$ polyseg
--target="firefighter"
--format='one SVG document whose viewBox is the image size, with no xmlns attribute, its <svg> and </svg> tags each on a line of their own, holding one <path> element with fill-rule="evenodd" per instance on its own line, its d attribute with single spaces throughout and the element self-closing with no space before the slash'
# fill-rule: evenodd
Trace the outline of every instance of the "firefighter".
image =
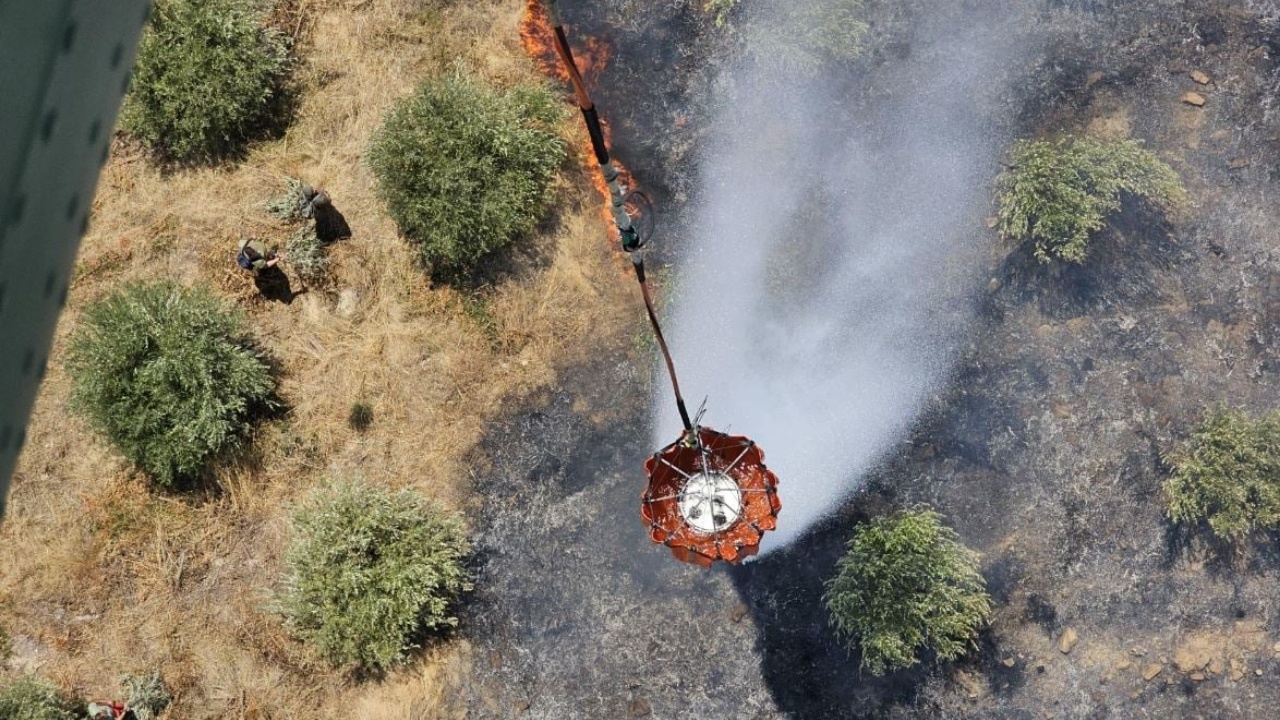
<svg viewBox="0 0 1280 720">
<path fill-rule="evenodd" d="M 238 245 L 238 253 L 236 258 L 238 266 L 246 270 L 253 270 L 255 274 L 276 266 L 281 257 L 274 249 L 269 249 L 265 244 L 258 240 L 249 238 L 243 238 Z"/>
</svg>

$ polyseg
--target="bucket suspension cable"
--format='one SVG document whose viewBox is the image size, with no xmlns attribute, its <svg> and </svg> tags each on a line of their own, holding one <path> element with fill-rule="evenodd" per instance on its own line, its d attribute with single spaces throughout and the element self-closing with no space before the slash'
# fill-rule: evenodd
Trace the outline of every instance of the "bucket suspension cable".
<svg viewBox="0 0 1280 720">
<path fill-rule="evenodd" d="M 626 251 L 630 257 L 646 308 L 647 314 L 664 359 L 686 436 L 691 442 L 699 442 L 699 436 L 687 410 L 680 388 L 673 360 L 660 325 L 647 281 L 641 249 L 647 238 L 642 237 L 626 207 L 627 201 L 617 167 L 613 164 L 599 116 L 575 60 L 559 15 L 558 0 L 542 0 L 553 32 L 555 49 L 565 68 L 574 91 L 575 98 L 587 128 L 593 152 L 610 197 L 610 213 L 618 231 L 622 249 Z"/>
</svg>

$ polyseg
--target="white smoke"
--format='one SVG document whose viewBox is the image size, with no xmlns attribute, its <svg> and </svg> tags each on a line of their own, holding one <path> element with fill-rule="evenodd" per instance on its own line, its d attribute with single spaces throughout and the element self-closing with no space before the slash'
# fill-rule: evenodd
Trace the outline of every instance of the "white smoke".
<svg viewBox="0 0 1280 720">
<path fill-rule="evenodd" d="M 687 401 L 694 406 L 707 397 L 706 426 L 752 437 L 765 449 L 769 466 L 779 477 L 783 508 L 777 531 L 766 536 L 764 551 L 782 546 L 824 517 L 858 486 L 861 477 L 902 435 L 945 378 L 957 343 L 965 330 L 984 243 L 982 220 L 989 212 L 990 183 L 1002 145 L 1002 86 L 1019 51 L 1010 28 L 1015 10 L 1002 1 L 981 12 L 940 1 L 912 21 L 913 33 L 880 69 L 850 83 L 830 68 L 801 80 L 786 68 L 747 58 L 725 75 L 726 99 L 717 110 L 717 136 L 705 151 L 697 217 L 680 260 L 667 316 L 669 338 Z M 665 445 L 680 433 L 679 419 L 665 381 L 656 387 L 655 445 Z"/>
</svg>

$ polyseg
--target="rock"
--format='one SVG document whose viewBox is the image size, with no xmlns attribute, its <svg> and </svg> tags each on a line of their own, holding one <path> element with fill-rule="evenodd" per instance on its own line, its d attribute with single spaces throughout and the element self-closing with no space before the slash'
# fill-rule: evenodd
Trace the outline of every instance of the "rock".
<svg viewBox="0 0 1280 720">
<path fill-rule="evenodd" d="M 1014 658 L 1010 657 L 1002 660 L 1002 664 L 1007 668 L 1012 668 L 1017 664 Z"/>
<path fill-rule="evenodd" d="M 1097 70 L 1088 74 L 1084 88 L 1087 91 L 1105 77 L 1105 71 Z"/>
<path fill-rule="evenodd" d="M 1191 78 L 1197 83 L 1201 85 L 1206 85 L 1210 83 L 1211 79 L 1208 75 L 1201 71 L 1197 70 L 1191 70 L 1189 74 Z"/>
<path fill-rule="evenodd" d="M 1163 671 L 1163 665 L 1157 663 L 1153 663 L 1146 666 L 1142 672 L 1142 676 L 1145 681 L 1150 681 L 1157 677 Z"/>
<path fill-rule="evenodd" d="M 1206 651 L 1185 645 L 1176 650 L 1173 657 L 1174 664 L 1179 672 L 1188 673 L 1201 670 L 1209 664 L 1211 658 Z"/>
<path fill-rule="evenodd" d="M 1248 168 L 1251 164 L 1251 160 L 1246 157 L 1237 157 L 1230 160 L 1228 165 L 1231 170 Z"/>
<path fill-rule="evenodd" d="M 1245 666 L 1243 662 L 1237 658 L 1231 658 L 1229 662 L 1230 668 L 1230 676 L 1232 680 L 1238 682 L 1243 679 L 1245 672 Z"/>
<path fill-rule="evenodd" d="M 515 706 L 515 710 L 517 714 L 522 714 L 528 711 L 531 707 L 531 703 L 526 701 L 522 701 Z"/>
<path fill-rule="evenodd" d="M 336 309 L 339 316 L 348 319 L 354 315 L 359 305 L 360 296 L 357 290 L 351 288 L 347 288 L 340 291 Z"/>
<path fill-rule="evenodd" d="M 1200 672 L 1193 672 L 1189 674 L 1189 678 L 1193 681 L 1199 682 L 1205 680 L 1206 678 L 1205 674 Z"/>
<path fill-rule="evenodd" d="M 1216 658 L 1211 659 L 1207 667 L 1208 672 L 1215 675 L 1220 675 L 1224 670 L 1224 663 L 1220 658 Z"/>
<path fill-rule="evenodd" d="M 994 229 L 998 225 L 999 219 L 997 216 L 988 216 L 986 219 L 986 226 L 990 229 Z"/>
<path fill-rule="evenodd" d="M 629 703 L 628 708 L 628 718 L 637 718 L 649 716 L 653 713 L 650 703 L 644 698 L 636 698 Z"/>
<path fill-rule="evenodd" d="M 1067 628 L 1060 637 L 1058 646 L 1060 651 L 1064 654 L 1069 654 L 1079 641 L 1077 631 L 1073 628 Z"/>
<path fill-rule="evenodd" d="M 1183 103 L 1198 107 L 1205 106 L 1206 100 L 1201 94 L 1194 92 L 1187 92 L 1182 95 L 1181 100 Z"/>
<path fill-rule="evenodd" d="M 1116 669 L 1122 671 L 1127 669 L 1132 666 L 1131 662 L 1127 660 L 1122 660 L 1116 664 Z"/>
<path fill-rule="evenodd" d="M 749 612 L 749 608 L 745 603 L 739 602 L 730 610 L 730 618 L 732 622 L 737 623 L 744 619 Z"/>
<path fill-rule="evenodd" d="M 1259 668 L 1254 670 L 1254 672 L 1255 676 L 1259 676 L 1259 677 L 1263 675 L 1263 670 Z"/>
<path fill-rule="evenodd" d="M 997 278 L 992 278 L 989 282 L 987 287 L 988 293 L 994 293 L 1000 290 L 1002 286 L 1001 280 Z"/>
</svg>

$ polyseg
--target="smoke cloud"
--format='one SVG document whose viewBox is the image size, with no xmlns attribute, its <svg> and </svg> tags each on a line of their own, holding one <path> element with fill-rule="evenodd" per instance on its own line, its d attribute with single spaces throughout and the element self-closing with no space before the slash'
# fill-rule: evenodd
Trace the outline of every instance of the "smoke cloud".
<svg viewBox="0 0 1280 720">
<path fill-rule="evenodd" d="M 1026 53 L 1015 32 L 1013 4 L 951 3 L 939 0 L 902 23 L 901 37 L 870 37 L 884 62 L 799 69 L 782 52 L 743 58 L 723 74 L 715 116 L 716 135 L 703 156 L 697 211 L 666 310 L 668 334 L 689 405 L 708 399 L 704 425 L 752 437 L 766 450 L 768 464 L 779 477 L 783 508 L 777 532 L 767 534 L 762 550 L 776 549 L 801 535 L 858 487 L 861 477 L 905 432 L 931 395 L 941 387 L 971 315 L 972 299 L 987 247 L 982 220 L 990 211 L 990 184 L 1007 137 L 1009 69 Z M 655 402 L 655 445 L 670 443 L 681 427 L 664 377 Z M 801 0 L 764 8 L 748 22 L 749 32 L 766 33 L 804 6 L 832 0 Z"/>
</svg>

